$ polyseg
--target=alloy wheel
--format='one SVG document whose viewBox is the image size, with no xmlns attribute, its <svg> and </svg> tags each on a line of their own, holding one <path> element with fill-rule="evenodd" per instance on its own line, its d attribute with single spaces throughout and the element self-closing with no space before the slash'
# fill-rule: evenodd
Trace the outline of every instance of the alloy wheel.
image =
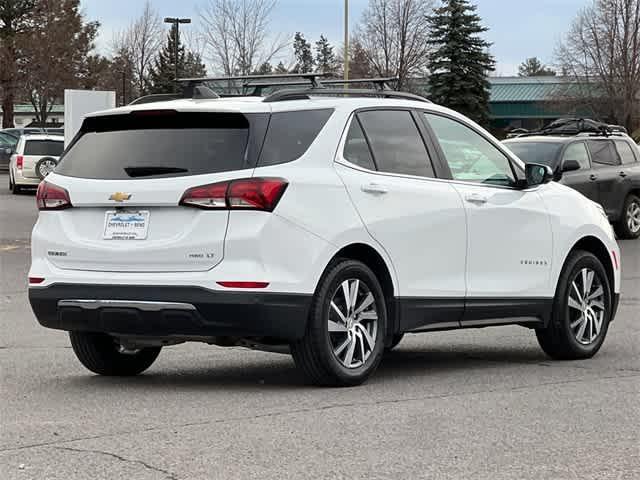
<svg viewBox="0 0 640 480">
<path fill-rule="evenodd" d="M 368 285 L 360 279 L 349 279 L 342 282 L 335 291 L 331 300 L 328 316 L 328 329 L 331 348 L 335 357 L 345 367 L 351 369 L 363 366 L 370 357 L 375 347 L 378 333 L 378 314 L 375 299 Z"/>
<path fill-rule="evenodd" d="M 576 275 L 571 284 L 568 299 L 570 329 L 576 340 L 583 345 L 590 345 L 597 339 L 602 329 L 606 313 L 604 283 L 597 272 L 589 268 L 583 268 Z"/>
<path fill-rule="evenodd" d="M 629 204 L 626 214 L 627 219 L 627 223 L 630 233 L 636 234 L 640 229 L 640 203 L 633 201 Z"/>
</svg>

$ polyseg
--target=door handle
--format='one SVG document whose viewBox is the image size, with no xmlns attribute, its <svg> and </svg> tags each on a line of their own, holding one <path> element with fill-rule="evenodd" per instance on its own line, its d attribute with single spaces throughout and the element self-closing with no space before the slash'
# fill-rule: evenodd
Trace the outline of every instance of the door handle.
<svg viewBox="0 0 640 480">
<path fill-rule="evenodd" d="M 622 171 L 619 173 L 620 177 L 624 178 L 627 177 L 627 173 L 623 171 Z"/>
<path fill-rule="evenodd" d="M 484 204 L 488 201 L 487 197 L 484 196 L 476 193 L 471 193 L 473 194 L 470 194 L 465 197 L 466 201 L 471 203 L 478 204 Z"/>
<path fill-rule="evenodd" d="M 589 178 L 590 178 L 590 180 L 594 181 L 598 179 L 598 176 L 595 174 L 591 174 Z"/>
<path fill-rule="evenodd" d="M 365 185 L 364 185 L 360 188 L 363 192 L 376 195 L 380 195 L 388 193 L 388 190 L 386 186 L 379 184 L 374 183 L 370 183 Z"/>
</svg>

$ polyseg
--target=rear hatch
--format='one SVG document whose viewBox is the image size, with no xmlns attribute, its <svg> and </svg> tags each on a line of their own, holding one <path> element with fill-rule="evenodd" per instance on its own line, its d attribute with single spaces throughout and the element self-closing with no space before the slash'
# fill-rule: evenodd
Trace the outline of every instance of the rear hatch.
<svg viewBox="0 0 640 480">
<path fill-rule="evenodd" d="M 57 161 L 64 149 L 64 141 L 60 139 L 34 138 L 25 137 L 23 153 L 23 164 L 22 175 L 26 178 L 39 178 L 36 169 L 39 161 L 44 158 L 51 158 Z"/>
<path fill-rule="evenodd" d="M 179 205 L 184 192 L 191 188 L 230 179 L 251 176 L 268 121 L 268 114 L 212 113 L 189 113 L 161 110 L 89 118 L 85 120 L 81 132 L 62 157 L 57 169 L 46 181 L 67 189 L 73 208 L 52 212 L 51 218 L 41 217 L 41 221 L 55 222 L 59 233 L 46 240 L 49 260 L 59 268 L 81 270 L 135 272 L 188 272 L 209 270 L 222 260 L 229 212 L 225 210 L 203 210 Z"/>
</svg>

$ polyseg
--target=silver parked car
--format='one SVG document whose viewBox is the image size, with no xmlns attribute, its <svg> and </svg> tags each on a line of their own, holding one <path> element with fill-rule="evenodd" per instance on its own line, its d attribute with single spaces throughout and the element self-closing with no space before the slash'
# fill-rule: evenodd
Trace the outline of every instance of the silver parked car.
<svg viewBox="0 0 640 480">
<path fill-rule="evenodd" d="M 64 149 L 64 137 L 56 135 L 41 134 L 21 135 L 14 152 L 11 156 L 9 166 L 9 188 L 14 194 L 19 192 L 22 188 L 30 186 L 36 186 L 57 166 L 58 160 Z"/>
</svg>

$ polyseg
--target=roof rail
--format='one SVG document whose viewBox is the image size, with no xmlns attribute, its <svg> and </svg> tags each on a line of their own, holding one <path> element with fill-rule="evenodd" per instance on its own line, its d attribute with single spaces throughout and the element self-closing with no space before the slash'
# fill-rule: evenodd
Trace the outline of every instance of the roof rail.
<svg viewBox="0 0 640 480">
<path fill-rule="evenodd" d="M 183 98 L 181 94 L 153 94 L 144 96 L 138 98 L 129 103 L 128 105 L 139 105 L 158 102 L 174 100 L 178 99 Z"/>
<path fill-rule="evenodd" d="M 312 96 L 349 96 L 360 97 L 364 96 L 401 99 L 431 103 L 431 101 L 423 97 L 413 94 L 405 92 L 399 92 L 391 90 L 361 89 L 344 89 L 313 88 L 309 89 L 286 89 L 278 91 L 264 98 L 263 101 L 269 103 L 290 100 L 308 99 Z"/>
</svg>

